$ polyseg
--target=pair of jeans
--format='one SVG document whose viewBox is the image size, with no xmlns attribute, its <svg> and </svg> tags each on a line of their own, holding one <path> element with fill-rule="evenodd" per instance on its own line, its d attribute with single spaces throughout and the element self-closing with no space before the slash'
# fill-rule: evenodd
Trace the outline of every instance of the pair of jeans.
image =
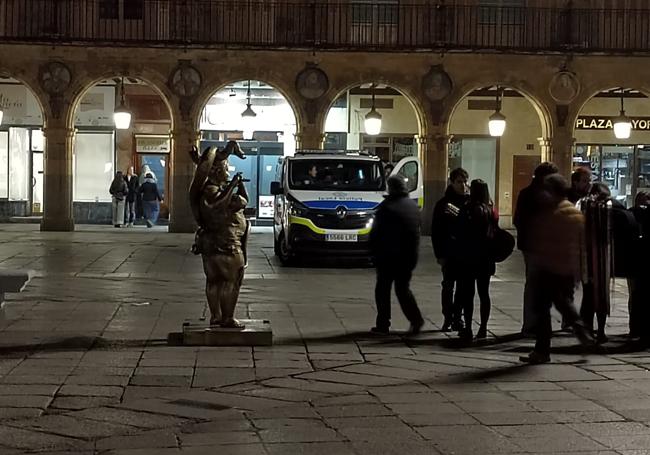
<svg viewBox="0 0 650 455">
<path fill-rule="evenodd" d="M 461 309 L 458 297 L 458 267 L 451 263 L 447 260 L 442 267 L 441 297 L 442 311 L 445 322 L 459 322 L 461 318 Z"/>
<path fill-rule="evenodd" d="M 471 330 L 474 307 L 474 303 L 475 289 L 478 293 L 480 304 L 480 315 L 481 327 L 485 327 L 489 319 L 491 308 L 491 303 L 489 293 L 489 287 L 491 276 L 488 274 L 482 274 L 475 277 L 463 277 L 459 280 L 457 293 L 460 294 L 459 300 L 464 316 L 465 325 L 466 329 Z"/>
<path fill-rule="evenodd" d="M 126 207 L 125 220 L 129 220 L 127 222 L 131 224 L 135 222 L 136 216 L 136 202 L 134 201 L 127 201 L 126 203 Z"/>
<path fill-rule="evenodd" d="M 395 284 L 395 292 L 402 311 L 411 324 L 417 324 L 422 323 L 423 319 L 414 296 L 410 289 L 410 282 L 412 274 L 412 270 L 404 267 L 400 268 L 398 263 L 397 265 L 386 265 L 377 267 L 377 278 L 375 290 L 375 298 L 377 310 L 376 327 L 383 329 L 389 329 L 391 322 L 391 290 L 394 281 Z"/>
<path fill-rule="evenodd" d="M 112 199 L 112 223 L 114 226 L 123 225 L 124 223 L 124 211 L 125 203 L 124 199 L 119 200 L 113 196 Z"/>
<path fill-rule="evenodd" d="M 159 201 L 143 201 L 143 208 L 145 220 L 150 221 L 153 225 L 157 222 L 159 211 Z"/>
<path fill-rule="evenodd" d="M 536 338 L 535 351 L 543 355 L 550 355 L 551 336 L 552 332 L 551 311 L 552 306 L 554 305 L 568 325 L 575 326 L 580 324 L 580 320 L 577 312 L 573 304 L 573 291 L 575 284 L 574 277 L 570 276 L 560 275 L 550 272 L 537 270 L 534 274 L 534 278 L 541 285 L 535 288 L 534 301 L 535 312 L 538 320 L 536 331 Z"/>
</svg>

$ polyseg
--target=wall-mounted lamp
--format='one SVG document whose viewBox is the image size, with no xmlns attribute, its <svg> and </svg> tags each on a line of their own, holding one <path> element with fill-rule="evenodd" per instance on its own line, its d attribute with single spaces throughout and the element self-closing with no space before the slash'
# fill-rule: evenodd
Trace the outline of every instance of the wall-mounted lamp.
<svg viewBox="0 0 650 455">
<path fill-rule="evenodd" d="M 375 106 L 375 98 L 374 83 L 371 87 L 372 100 L 371 109 L 365 116 L 364 125 L 365 130 L 368 135 L 376 135 L 380 134 L 381 130 L 382 122 L 382 116 L 376 111 Z"/>
<path fill-rule="evenodd" d="M 497 137 L 501 137 L 504 133 L 506 126 L 506 117 L 500 112 L 501 108 L 501 90 L 499 86 L 497 86 L 496 103 L 496 109 L 494 113 L 489 117 L 489 124 L 488 122 L 489 132 L 490 136 Z"/>
<path fill-rule="evenodd" d="M 116 129 L 128 129 L 130 126 L 132 116 L 130 112 L 126 107 L 125 101 L 124 78 L 122 78 L 120 84 L 120 105 L 115 109 L 114 114 L 114 121 Z"/>
<path fill-rule="evenodd" d="M 247 103 L 245 111 L 242 112 L 241 115 L 243 122 L 243 137 L 245 140 L 249 140 L 253 138 L 254 125 L 253 127 L 254 120 L 257 115 L 253 110 L 251 106 L 251 101 L 250 80 L 248 81 L 247 96 Z"/>
<path fill-rule="evenodd" d="M 631 134 L 632 125 L 631 120 L 625 113 L 624 108 L 624 89 L 621 89 L 621 93 L 620 102 L 621 106 L 620 115 L 614 119 L 613 126 L 615 137 L 618 139 L 628 139 Z"/>
</svg>

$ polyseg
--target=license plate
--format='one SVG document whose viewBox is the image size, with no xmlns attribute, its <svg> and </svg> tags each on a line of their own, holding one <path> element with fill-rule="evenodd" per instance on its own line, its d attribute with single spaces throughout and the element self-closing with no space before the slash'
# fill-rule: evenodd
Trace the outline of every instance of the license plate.
<svg viewBox="0 0 650 455">
<path fill-rule="evenodd" d="M 357 234 L 340 234 L 336 233 L 338 234 L 326 234 L 325 240 L 328 241 L 351 242 L 356 242 L 357 240 Z"/>
</svg>

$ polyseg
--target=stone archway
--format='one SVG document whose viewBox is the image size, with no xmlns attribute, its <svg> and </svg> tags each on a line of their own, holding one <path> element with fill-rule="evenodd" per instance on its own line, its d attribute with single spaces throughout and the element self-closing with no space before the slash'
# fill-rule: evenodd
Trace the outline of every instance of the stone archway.
<svg viewBox="0 0 650 455">
<path fill-rule="evenodd" d="M 519 191 L 529 183 L 534 168 L 538 163 L 550 159 L 550 141 L 544 139 L 552 137 L 553 127 L 551 114 L 544 104 L 524 88 L 506 84 L 502 85 L 480 84 L 475 83 L 459 90 L 459 94 L 452 104 L 446 128 L 449 140 L 448 151 L 448 169 L 462 167 L 469 171 L 470 179 L 481 178 L 488 183 L 493 200 L 499 211 L 502 225 L 509 227 Z M 506 117 L 506 129 L 502 137 L 490 137 L 488 130 L 488 119 L 495 111 L 498 92 L 500 96 L 501 111 Z"/>
</svg>

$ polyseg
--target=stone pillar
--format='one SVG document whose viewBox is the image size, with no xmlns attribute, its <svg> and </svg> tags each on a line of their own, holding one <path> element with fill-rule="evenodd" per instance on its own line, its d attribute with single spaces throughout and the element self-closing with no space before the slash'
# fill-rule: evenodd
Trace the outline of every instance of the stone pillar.
<svg viewBox="0 0 650 455">
<path fill-rule="evenodd" d="M 310 126 L 309 128 L 304 127 L 301 133 L 296 133 L 295 137 L 296 141 L 296 150 L 303 149 L 322 150 L 324 141 L 324 135 L 319 129 L 314 126 Z"/>
<path fill-rule="evenodd" d="M 551 140 L 551 148 L 550 159 L 559 167 L 559 173 L 569 178 L 571 174 L 573 166 L 573 151 L 575 140 L 571 132 L 564 128 L 558 129 Z"/>
<path fill-rule="evenodd" d="M 180 233 L 191 233 L 196 231 L 196 223 L 192 214 L 189 199 L 189 188 L 194 174 L 195 166 L 190 156 L 189 152 L 193 144 L 199 146 L 200 132 L 190 125 L 182 125 L 172 132 L 172 150 L 170 180 L 170 196 L 169 205 L 170 213 L 169 232 Z"/>
<path fill-rule="evenodd" d="M 422 214 L 422 233 L 430 236 L 433 211 L 435 204 L 443 195 L 447 185 L 448 151 L 449 136 L 442 134 L 443 128 L 437 128 L 437 133 L 429 136 L 419 136 L 418 139 L 420 146 L 420 157 L 423 169 L 424 183 L 424 206 Z"/>
<path fill-rule="evenodd" d="M 41 227 L 41 231 L 74 231 L 73 206 L 73 150 L 74 130 L 61 125 L 52 125 L 44 129 L 45 144 L 44 161 L 44 212 Z"/>
</svg>

